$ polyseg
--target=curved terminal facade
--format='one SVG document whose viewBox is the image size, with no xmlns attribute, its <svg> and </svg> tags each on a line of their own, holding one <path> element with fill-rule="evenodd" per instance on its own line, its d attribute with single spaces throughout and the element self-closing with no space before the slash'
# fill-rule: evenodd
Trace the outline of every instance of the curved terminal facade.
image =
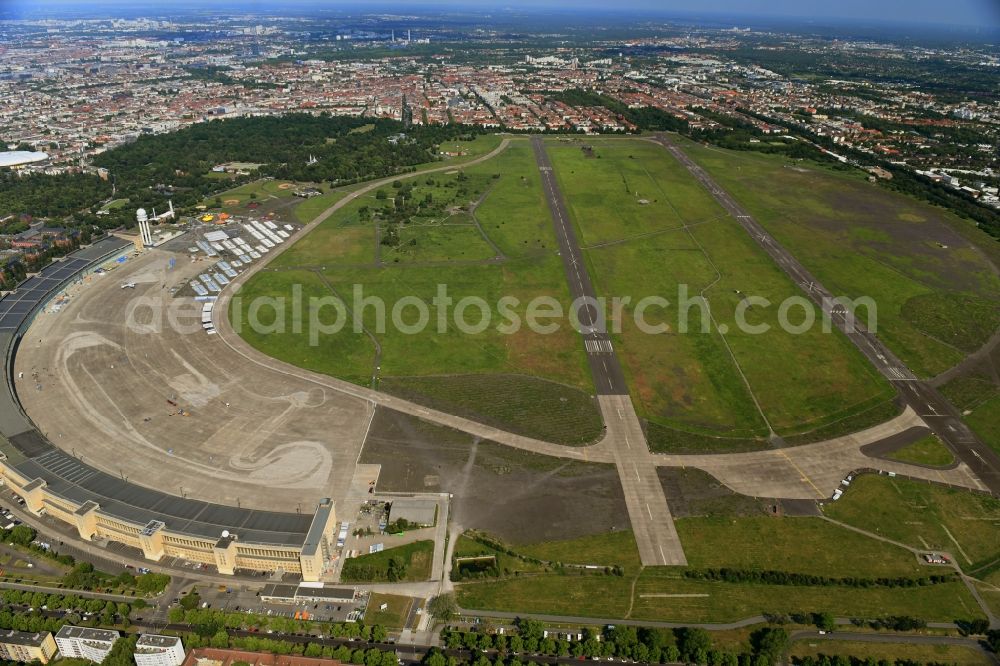
<svg viewBox="0 0 1000 666">
<path fill-rule="evenodd" d="M 126 481 L 90 466 L 48 441 L 23 411 L 14 388 L 12 361 L 24 333 L 42 307 L 65 287 L 103 265 L 125 260 L 134 249 L 132 242 L 111 237 L 77 251 L 45 268 L 0 300 L 0 346 L 5 356 L 5 377 L 0 396 L 0 476 L 8 488 L 23 499 L 31 513 L 51 516 L 73 527 L 84 541 L 115 541 L 139 550 L 146 559 L 155 562 L 171 557 L 215 567 L 220 574 L 232 575 L 239 571 L 293 573 L 308 582 L 319 582 L 330 568 L 336 533 L 335 505 L 330 498 L 320 500 L 314 514 L 270 512 L 217 504 L 171 495 Z"/>
</svg>

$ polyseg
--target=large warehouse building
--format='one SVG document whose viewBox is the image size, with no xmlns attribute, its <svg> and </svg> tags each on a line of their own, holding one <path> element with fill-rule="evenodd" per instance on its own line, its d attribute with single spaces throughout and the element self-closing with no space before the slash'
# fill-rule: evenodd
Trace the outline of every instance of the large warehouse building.
<svg viewBox="0 0 1000 666">
<path fill-rule="evenodd" d="M 50 156 L 44 152 L 24 151 L 6 151 L 0 153 L 0 168 L 19 168 L 46 161 Z"/>
<path fill-rule="evenodd" d="M 119 479 L 91 466 L 58 447 L 45 438 L 21 409 L 11 374 L 18 342 L 38 311 L 63 288 L 104 263 L 117 260 L 134 250 L 130 242 L 108 237 L 47 267 L 0 300 L 0 349 L 5 356 L 7 372 L 0 387 L 0 477 L 35 515 L 49 515 L 73 526 L 83 541 L 114 541 L 138 549 L 146 559 L 156 562 L 168 556 L 216 567 L 220 574 L 232 575 L 239 570 L 261 572 L 282 571 L 300 575 L 305 582 L 318 582 L 330 567 L 337 526 L 334 502 L 330 499 L 319 500 L 315 513 L 285 513 L 221 505 L 169 494 Z"/>
</svg>

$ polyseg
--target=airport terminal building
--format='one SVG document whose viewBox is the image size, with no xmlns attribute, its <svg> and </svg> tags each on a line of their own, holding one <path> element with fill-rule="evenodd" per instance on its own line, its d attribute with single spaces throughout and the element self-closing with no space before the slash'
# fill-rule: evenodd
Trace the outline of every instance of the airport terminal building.
<svg viewBox="0 0 1000 666">
<path fill-rule="evenodd" d="M 139 550 L 145 558 L 155 563 L 169 557 L 216 567 L 220 574 L 233 575 L 238 571 L 263 572 L 281 571 L 301 576 L 304 582 L 319 582 L 330 566 L 337 527 L 334 502 L 328 498 L 319 500 L 315 513 L 283 513 L 210 503 L 192 498 L 175 496 L 112 476 L 89 465 L 49 442 L 22 410 L 15 388 L 12 361 L 22 335 L 43 306 L 66 286 L 105 264 L 124 261 L 135 250 L 131 242 L 111 237 L 77 251 L 43 269 L 0 300 L 0 347 L 3 351 L 7 370 L 0 392 L 0 477 L 8 489 L 23 499 L 27 509 L 36 515 L 51 516 L 73 527 L 83 541 L 114 541 Z"/>
</svg>

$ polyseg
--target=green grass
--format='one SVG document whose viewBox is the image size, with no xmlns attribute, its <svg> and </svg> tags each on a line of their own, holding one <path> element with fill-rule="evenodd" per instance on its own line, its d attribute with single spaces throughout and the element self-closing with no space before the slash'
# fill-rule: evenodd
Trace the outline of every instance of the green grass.
<svg viewBox="0 0 1000 666">
<path fill-rule="evenodd" d="M 1000 392 L 989 377 L 978 375 L 956 377 L 939 388 L 940 393 L 960 410 L 972 410 L 981 404 Z"/>
<path fill-rule="evenodd" d="M 293 270 L 300 266 L 319 270 L 353 312 L 356 285 L 366 297 L 378 297 L 386 304 L 387 325 L 380 332 L 374 306 L 357 311 L 382 348 L 379 377 L 384 390 L 423 391 L 418 398 L 426 404 L 444 402 L 466 413 L 473 413 L 500 427 L 566 442 L 589 442 L 599 434 L 600 422 L 595 405 L 588 398 L 594 389 L 579 336 L 564 322 L 554 334 L 535 333 L 524 324 L 512 331 L 497 329 L 508 321 L 495 305 L 503 295 L 520 301 L 512 310 L 523 324 L 528 302 L 537 296 L 551 296 L 567 310 L 570 298 L 541 189 L 540 176 L 526 141 L 514 141 L 508 151 L 480 165 L 412 178 L 414 202 L 430 196 L 432 204 L 398 228 L 403 242 L 398 250 L 381 245 L 382 267 L 376 266 L 375 217 L 380 209 L 391 204 L 396 188 L 384 185 L 385 199 L 378 199 L 374 191 L 348 203 L 281 255 L 273 266 L 291 270 L 260 272 L 244 287 L 241 314 L 245 322 L 252 297 L 290 295 L 295 284 L 301 283 L 305 296 L 333 295 L 316 273 Z M 350 325 L 310 346 L 308 332 L 244 333 L 244 337 L 257 348 L 284 361 L 368 386 L 376 363 L 374 343 Z M 461 333 L 454 322 L 455 304 L 465 297 L 481 297 L 491 306 L 490 325 L 480 333 Z M 415 298 L 431 307 L 429 326 L 418 334 L 405 333 L 392 323 L 392 308 L 403 299 Z M 485 195 L 475 215 L 507 258 L 499 262 L 471 266 L 467 261 L 493 258 L 495 250 L 479 235 L 468 208 Z M 441 329 L 433 302 L 440 284 L 446 286 L 453 303 Z M 396 312 L 405 324 L 416 321 L 416 309 L 411 306 Z M 336 312 L 332 305 L 321 311 L 323 322 L 333 322 Z M 466 321 L 477 322 L 480 312 L 474 307 L 466 310 Z M 458 226 L 440 226 L 448 218 Z M 548 380 L 558 385 L 540 383 L 529 378 Z"/>
<path fill-rule="evenodd" d="M 426 581 L 431 576 L 434 541 L 424 540 L 405 545 L 387 549 L 381 552 L 347 559 L 344 563 L 340 578 L 344 582 L 387 582 L 385 573 L 391 558 L 399 558 L 407 565 L 403 580 L 411 582 Z"/>
<path fill-rule="evenodd" d="M 311 222 L 324 211 L 345 197 L 351 191 L 348 189 L 337 189 L 308 199 L 304 199 L 301 203 L 294 207 L 294 215 L 298 222 L 302 224 L 307 224 Z"/>
<path fill-rule="evenodd" d="M 721 437 L 670 428 L 654 422 L 646 422 L 647 444 L 652 451 L 660 453 L 679 454 L 730 453 L 764 450 L 771 448 L 766 438 L 762 437 L 757 438 Z"/>
<path fill-rule="evenodd" d="M 436 377 L 395 377 L 383 379 L 378 387 L 383 391 L 422 403 L 445 412 L 463 415 L 481 422 L 506 427 L 516 433 L 548 441 L 571 445 L 589 444 L 599 438 L 603 430 L 603 423 L 590 395 L 576 388 L 525 376 L 513 375 L 493 375 L 488 379 L 475 375 Z"/>
<path fill-rule="evenodd" d="M 457 590 L 460 607 L 467 609 L 580 616 L 697 623 L 734 621 L 763 613 L 828 612 L 841 616 L 880 617 L 887 615 L 910 615 L 933 621 L 981 618 L 981 612 L 965 586 L 959 582 L 915 588 L 800 587 L 768 585 L 733 584 L 687 580 L 660 568 L 645 569 L 635 582 L 634 593 L 631 578 L 606 575 L 555 575 L 527 576 L 496 582 L 462 583 Z"/>
<path fill-rule="evenodd" d="M 476 216 L 486 232 L 506 256 L 517 257 L 553 250 L 555 242 L 551 218 L 545 201 L 540 178 L 530 145 L 525 141 L 514 141 L 506 151 L 493 160 L 469 169 L 469 173 L 480 172 L 491 174 L 500 173 L 500 178 L 493 182 L 490 194 L 476 210 Z"/>
<path fill-rule="evenodd" d="M 788 655 L 796 658 L 815 657 L 820 655 L 852 657 L 894 663 L 900 660 L 907 660 L 912 663 L 925 663 L 930 662 L 960 666 L 986 666 L 992 661 L 980 651 L 970 647 L 953 645 L 939 645 L 896 643 L 877 643 L 843 640 L 802 639 L 792 644 Z"/>
<path fill-rule="evenodd" d="M 962 294 L 948 293 L 930 293 L 911 298 L 904 303 L 901 310 L 901 316 L 917 329 L 967 353 L 974 352 L 988 340 L 1000 325 L 1000 311 L 997 302 Z"/>
<path fill-rule="evenodd" d="M 292 197 L 295 187 L 290 181 L 265 179 L 256 180 L 207 198 L 201 203 L 213 208 L 216 198 L 221 199 L 224 203 L 228 200 L 238 200 L 237 204 L 224 204 L 221 210 L 229 212 L 238 207 L 253 201 L 263 204 L 266 199 L 273 198 L 286 199 Z"/>
<path fill-rule="evenodd" d="M 413 598 L 404 596 L 372 592 L 363 621 L 368 625 L 381 625 L 391 630 L 400 630 L 404 628 L 413 604 Z M 383 603 L 388 607 L 384 611 L 380 609 Z"/>
<path fill-rule="evenodd" d="M 544 561 L 624 567 L 625 576 L 590 574 L 574 568 L 550 573 L 465 538 L 456 544 L 456 554 L 470 555 L 496 554 L 506 574 L 504 580 L 462 583 L 459 588 L 459 601 L 462 608 L 686 622 L 726 622 L 763 613 L 830 611 L 839 616 L 877 617 L 889 614 L 907 614 L 935 621 L 979 617 L 979 608 L 961 582 L 918 588 L 886 588 L 808 587 L 725 583 L 686 579 L 681 568 L 640 567 L 632 533 L 618 532 L 575 539 L 515 547 L 515 553 Z M 817 518 L 784 518 L 754 516 L 734 518 L 685 518 L 675 521 L 691 568 L 766 569 L 832 577 L 922 577 L 931 573 L 909 552 Z"/>
<path fill-rule="evenodd" d="M 800 335 L 784 331 L 777 324 L 778 303 L 801 292 L 756 245 L 746 233 L 664 148 L 640 140 L 594 142 L 596 157 L 587 157 L 578 143 L 550 142 L 548 149 L 582 243 L 590 247 L 585 253 L 600 296 L 631 298 L 620 318 L 616 342 L 639 413 L 654 423 L 694 434 L 689 444 L 676 434 L 674 444 L 691 451 L 707 436 L 743 440 L 739 442 L 712 442 L 716 448 L 760 448 L 757 440 L 769 432 L 753 397 L 774 429 L 785 436 L 830 425 L 837 434 L 841 419 L 866 410 L 893 395 L 892 389 L 840 333 L 823 333 L 819 325 Z M 655 335 L 641 331 L 633 319 L 635 304 L 645 297 L 666 297 L 674 305 L 654 308 L 649 323 L 667 325 L 667 329 Z M 747 315 L 748 324 L 766 324 L 771 330 L 757 335 L 738 331 L 735 312 L 746 295 L 766 297 L 773 306 L 753 308 Z M 697 306 L 683 307 L 681 289 L 689 300 L 704 292 L 716 322 L 729 330 L 725 340 Z M 686 331 L 680 320 L 684 313 L 690 317 Z"/>
<path fill-rule="evenodd" d="M 932 550 L 944 550 L 953 553 L 959 565 L 966 571 L 974 570 L 977 564 L 1000 558 L 1000 501 L 985 495 L 898 478 L 863 475 L 856 478 L 840 500 L 826 504 L 823 510 L 829 517 L 917 548 Z"/>
<path fill-rule="evenodd" d="M 965 418 L 969 426 L 990 446 L 1000 454 L 1000 393 L 995 393 L 991 398 L 974 408 Z"/>
<path fill-rule="evenodd" d="M 873 401 L 874 404 L 864 406 L 854 413 L 841 418 L 831 423 L 797 434 L 784 437 L 786 445 L 800 445 L 822 441 L 849 433 L 855 433 L 888 421 L 899 415 L 903 410 L 903 405 L 893 397 L 879 401 Z"/>
<path fill-rule="evenodd" d="M 976 348 L 989 337 L 989 320 L 995 320 L 1000 280 L 992 271 L 983 252 L 970 248 L 970 242 L 985 247 L 996 242 L 973 230 L 971 223 L 947 212 L 867 183 L 859 171 L 843 172 L 778 156 L 713 149 L 680 140 L 686 150 L 836 296 L 871 297 L 877 305 L 877 333 L 918 374 L 933 376 L 960 361 L 964 351 Z M 968 312 L 990 312 L 983 325 L 972 321 Z M 966 239 L 955 239 L 955 230 Z"/>
<path fill-rule="evenodd" d="M 108 211 L 121 209 L 128 203 L 129 199 L 125 198 L 118 198 L 120 199 L 115 199 L 107 203 L 103 208 L 103 210 L 108 210 Z"/>
<path fill-rule="evenodd" d="M 229 315 L 235 329 L 247 342 L 260 351 L 286 362 L 320 372 L 343 377 L 362 384 L 369 383 L 374 366 L 375 351 L 372 342 L 364 333 L 354 333 L 351 322 L 346 318 L 341 318 L 333 305 L 325 305 L 321 299 L 332 299 L 332 293 L 316 273 L 305 271 L 261 272 L 243 286 L 231 302 Z M 260 306 L 255 310 L 255 304 L 266 303 L 270 298 L 279 303 L 292 297 L 296 290 L 301 290 L 305 324 L 297 334 L 292 326 L 292 305 L 287 305 L 280 316 L 271 308 Z M 334 336 L 311 336 L 310 331 L 320 329 L 309 324 L 311 320 L 326 326 L 334 326 L 341 321 L 342 329 Z"/>
<path fill-rule="evenodd" d="M 434 227 L 405 227 L 399 231 L 400 243 L 397 248 L 383 248 L 382 257 L 383 262 L 438 262 L 461 261 L 480 261 L 493 258 L 495 253 L 475 227 L 468 224 L 448 224 Z"/>
<path fill-rule="evenodd" d="M 898 577 L 927 575 L 927 570 L 918 563 L 909 551 L 878 541 L 815 517 L 777 517 L 762 516 L 734 518 L 683 518 L 675 521 L 690 566 L 694 568 L 731 568 L 777 570 L 835 577 Z"/>
<path fill-rule="evenodd" d="M 618 531 L 567 540 L 553 541 L 516 547 L 518 553 L 546 561 L 567 564 L 613 566 L 623 567 L 628 572 L 635 572 L 641 568 L 634 536 L 630 531 Z"/>
<path fill-rule="evenodd" d="M 887 456 L 893 460 L 935 467 L 948 467 L 955 462 L 953 454 L 940 440 L 936 435 L 929 435 Z"/>
<path fill-rule="evenodd" d="M 346 263 L 359 264 L 374 262 L 376 237 L 374 227 L 361 222 L 358 212 L 361 207 L 370 204 L 369 197 L 361 197 L 348 203 L 335 214 L 318 225 L 307 234 L 299 239 L 272 262 L 271 266 L 291 268 L 306 266 L 321 266 Z M 302 223 L 309 223 L 330 206 L 348 195 L 348 191 L 336 191 L 307 200 L 296 207 L 295 213 Z"/>
<path fill-rule="evenodd" d="M 536 573 L 548 570 L 546 566 L 528 561 L 497 548 L 492 547 L 473 538 L 467 533 L 459 536 L 456 542 L 453 554 L 455 559 L 485 557 L 491 556 L 495 558 L 497 567 L 503 576 L 516 575 L 520 573 Z M 514 551 L 520 554 L 527 555 L 520 547 Z"/>
</svg>

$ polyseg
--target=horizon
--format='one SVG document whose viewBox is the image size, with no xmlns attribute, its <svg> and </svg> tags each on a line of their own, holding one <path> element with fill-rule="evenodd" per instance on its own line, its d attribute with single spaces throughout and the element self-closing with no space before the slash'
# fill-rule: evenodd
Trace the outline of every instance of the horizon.
<svg viewBox="0 0 1000 666">
<path fill-rule="evenodd" d="M 322 10 L 356 11 L 367 14 L 388 11 L 432 12 L 453 11 L 485 16 L 514 13 L 536 14 L 569 12 L 629 18 L 654 16 L 667 18 L 778 22 L 802 25 L 837 25 L 880 24 L 904 27 L 913 25 L 992 30 L 1000 28 L 1000 4 L 984 0 L 957 0 L 946 5 L 928 0 L 888 0 L 874 5 L 860 0 L 847 0 L 834 6 L 818 1 L 781 0 L 742 2 L 738 0 L 717 0 L 670 2 L 668 6 L 658 0 L 623 0 L 610 9 L 598 0 L 549 0 L 538 3 L 525 0 L 509 0 L 486 5 L 465 0 L 397 0 L 393 2 L 364 3 L 323 0 L 296 0 L 287 3 L 276 0 L 250 0 L 246 2 L 231 0 L 176 0 L 171 7 L 189 10 L 219 10 L 237 5 L 241 14 L 275 14 Z M 4 0 L 0 5 L 0 15 L 13 15 L 16 19 L 51 18 L 53 13 L 64 12 L 78 18 L 82 16 L 101 17 L 124 11 L 136 14 L 160 15 L 164 7 L 135 0 L 106 0 L 96 7 L 85 0 Z"/>
</svg>

